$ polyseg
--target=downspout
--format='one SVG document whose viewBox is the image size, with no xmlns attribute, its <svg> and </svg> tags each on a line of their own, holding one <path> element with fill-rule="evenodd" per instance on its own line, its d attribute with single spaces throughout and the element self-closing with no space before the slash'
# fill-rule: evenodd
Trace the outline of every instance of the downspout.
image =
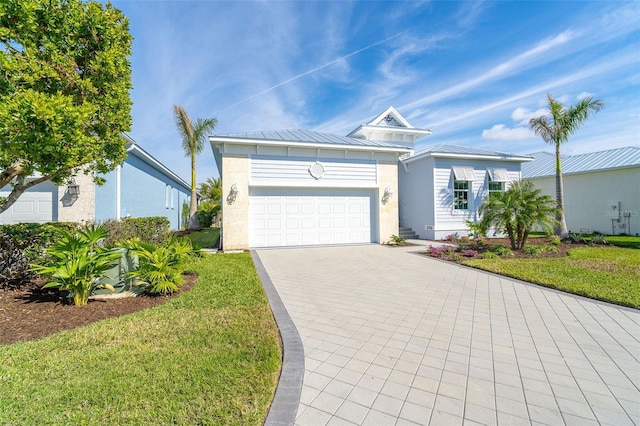
<svg viewBox="0 0 640 426">
<path fill-rule="evenodd" d="M 116 168 L 116 198 L 115 202 L 116 208 L 116 220 L 120 222 L 121 216 L 121 167 L 119 164 Z"/>
</svg>

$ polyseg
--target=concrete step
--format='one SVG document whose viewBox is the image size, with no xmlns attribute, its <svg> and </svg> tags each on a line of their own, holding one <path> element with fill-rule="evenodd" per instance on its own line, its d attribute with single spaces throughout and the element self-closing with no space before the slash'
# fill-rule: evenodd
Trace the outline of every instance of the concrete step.
<svg viewBox="0 0 640 426">
<path fill-rule="evenodd" d="M 419 237 L 413 230 L 412 228 L 408 227 L 400 227 L 399 230 L 399 236 L 406 239 L 418 239 Z"/>
</svg>

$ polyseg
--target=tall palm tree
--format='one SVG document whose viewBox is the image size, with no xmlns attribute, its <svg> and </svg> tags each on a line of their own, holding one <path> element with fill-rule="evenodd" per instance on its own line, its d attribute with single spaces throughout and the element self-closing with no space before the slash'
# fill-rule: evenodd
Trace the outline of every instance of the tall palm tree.
<svg viewBox="0 0 640 426">
<path fill-rule="evenodd" d="M 222 183 L 221 178 L 208 178 L 205 182 L 200 184 L 200 193 L 204 200 L 213 201 L 219 203 L 222 195 Z"/>
<path fill-rule="evenodd" d="M 198 118 L 195 123 L 192 121 L 184 108 L 178 105 L 174 105 L 174 114 L 175 120 L 178 130 L 182 138 L 182 145 L 186 156 L 190 157 L 191 161 L 191 196 L 189 214 L 189 221 L 187 227 L 190 230 L 198 230 L 200 227 L 197 216 L 196 158 L 197 155 L 202 152 L 207 135 L 215 130 L 217 122 L 217 118 L 210 118 L 206 119 Z"/>
<path fill-rule="evenodd" d="M 508 236 L 513 250 L 518 250 L 524 247 L 531 231 L 535 225 L 539 225 L 544 231 L 553 229 L 555 224 L 556 204 L 551 196 L 542 194 L 540 190 L 535 188 L 531 181 L 515 181 L 506 191 L 491 193 L 479 207 L 479 213 L 481 217 L 479 224 L 481 228 L 486 230 L 493 227 L 502 232 L 506 232 Z"/>
<path fill-rule="evenodd" d="M 555 100 L 548 92 L 549 114 L 536 118 L 530 119 L 530 128 L 547 143 L 555 145 L 556 159 L 556 199 L 558 211 L 557 216 L 558 223 L 555 233 L 562 238 L 568 237 L 568 232 L 564 207 L 564 195 L 561 165 L 560 148 L 561 144 L 568 141 L 569 136 L 573 134 L 587 119 L 592 113 L 596 113 L 604 107 L 604 102 L 601 100 L 594 100 L 593 97 L 587 97 L 583 99 L 575 105 L 566 107 L 561 103 Z"/>
</svg>

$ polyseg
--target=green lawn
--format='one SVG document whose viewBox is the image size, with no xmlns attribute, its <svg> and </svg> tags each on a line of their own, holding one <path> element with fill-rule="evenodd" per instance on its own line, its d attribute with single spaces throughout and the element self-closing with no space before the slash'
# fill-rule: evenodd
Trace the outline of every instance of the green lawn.
<svg viewBox="0 0 640 426">
<path fill-rule="evenodd" d="M 614 236 L 605 236 L 606 240 L 611 244 L 621 247 L 629 247 L 636 248 L 640 249 L 640 236 L 625 236 L 618 235 Z"/>
<path fill-rule="evenodd" d="M 203 228 L 202 230 L 188 234 L 186 235 L 191 241 L 195 249 L 204 248 L 217 248 L 220 235 L 220 228 L 213 228 Z"/>
<path fill-rule="evenodd" d="M 274 394 L 281 363 L 278 332 L 260 282 L 249 254 L 209 255 L 195 261 L 191 268 L 199 274 L 198 283 L 192 290 L 157 307 L 61 333 L 36 341 L 0 346 L 0 424 L 38 425 L 43 424 L 162 424 L 261 425 Z"/>
<path fill-rule="evenodd" d="M 636 249 L 605 246 L 584 247 L 572 248 L 566 258 L 555 258 L 521 259 L 517 258 L 475 259 L 465 261 L 464 264 L 470 266 L 576 294 L 621 305 L 640 309 L 640 250 Z"/>
</svg>

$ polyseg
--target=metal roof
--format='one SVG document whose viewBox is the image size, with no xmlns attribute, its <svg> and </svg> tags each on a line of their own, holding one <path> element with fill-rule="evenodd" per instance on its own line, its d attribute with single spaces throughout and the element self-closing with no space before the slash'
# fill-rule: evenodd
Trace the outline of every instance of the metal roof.
<svg viewBox="0 0 640 426">
<path fill-rule="evenodd" d="M 429 156 L 445 156 L 462 158 L 485 157 L 495 159 L 501 159 L 509 161 L 518 161 L 522 162 L 531 161 L 531 158 L 527 156 L 505 153 L 471 147 L 455 145 L 440 144 L 432 146 L 416 153 L 412 156 L 404 159 L 403 162 L 410 162 L 416 159 Z"/>
<path fill-rule="evenodd" d="M 320 144 L 371 147 L 398 148 L 405 150 L 406 147 L 385 142 L 375 141 L 323 133 L 308 130 L 296 129 L 288 129 L 286 130 L 260 131 L 218 135 L 214 136 L 214 138 L 218 137 L 232 139 L 247 139 L 275 141 L 290 142 L 313 143 Z"/>
<path fill-rule="evenodd" d="M 626 147 L 621 148 L 584 154 L 574 155 L 565 155 L 561 156 L 562 171 L 563 175 L 584 173 L 631 167 L 640 167 L 640 147 Z M 536 159 L 532 162 L 523 164 L 522 169 L 522 179 L 555 176 L 555 154 L 544 152 L 540 152 L 531 155 Z"/>
</svg>

